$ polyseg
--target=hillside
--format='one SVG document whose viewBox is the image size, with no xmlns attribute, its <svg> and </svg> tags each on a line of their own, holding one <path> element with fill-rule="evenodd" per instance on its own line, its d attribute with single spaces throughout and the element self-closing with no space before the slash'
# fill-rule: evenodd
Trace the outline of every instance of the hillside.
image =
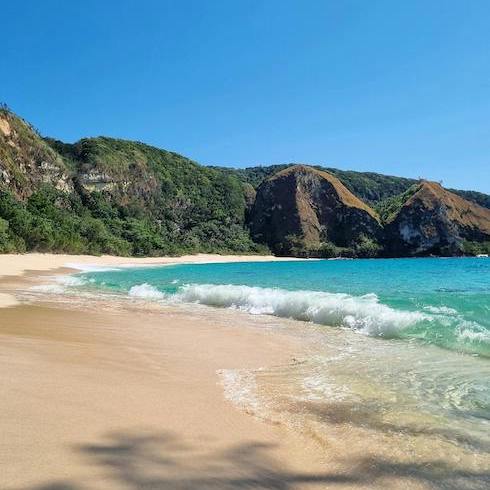
<svg viewBox="0 0 490 490">
<path fill-rule="evenodd" d="M 73 190 L 70 178 L 70 170 L 59 154 L 48 145 L 27 122 L 7 110 L 0 109 L 0 186 L 6 187 L 16 196 L 20 198 L 28 197 L 40 184 L 47 183 L 60 190 L 68 192 Z"/>
<path fill-rule="evenodd" d="M 242 185 L 235 177 L 201 166 L 182 156 L 139 143 L 108 138 L 83 139 L 72 145 L 50 139 L 42 140 L 33 129 L 7 110 L 1 110 L 0 115 L 2 131 L 0 167 L 2 177 L 0 187 L 0 250 L 32 250 L 66 252 L 108 253 L 137 255 L 179 254 L 185 252 L 256 252 L 262 249 L 252 242 L 245 226 L 245 198 Z"/>
<path fill-rule="evenodd" d="M 381 227 L 378 216 L 372 209 L 353 194 L 333 175 L 307 166 L 299 165 L 281 170 L 265 181 L 258 188 L 255 202 L 250 215 L 251 234 L 254 239 L 269 246 L 274 253 L 285 255 L 329 256 L 326 247 L 350 248 L 355 249 L 362 242 L 368 240 L 374 245 L 381 233 Z"/>
<path fill-rule="evenodd" d="M 29 251 L 132 255 L 171 255 L 196 252 L 259 253 L 272 249 L 275 253 L 307 256 L 371 256 L 443 253 L 454 254 L 483 252 L 490 248 L 486 222 L 490 196 L 472 191 L 448 191 L 431 183 L 431 193 L 426 185 L 412 179 L 305 165 L 280 165 L 242 169 L 203 166 L 181 155 L 137 142 L 104 137 L 86 138 L 72 144 L 41 137 L 31 125 L 6 108 L 0 108 L 0 252 Z M 405 240 L 402 236 L 406 226 L 418 230 L 424 244 L 416 239 Z M 438 233 L 445 238 L 427 245 Z M 431 226 L 437 228 L 438 232 L 426 232 Z"/>
<path fill-rule="evenodd" d="M 423 181 L 412 189 L 398 210 L 391 214 L 387 219 L 385 230 L 386 253 L 394 256 L 405 255 L 462 255 L 465 251 L 465 244 L 474 242 L 482 244 L 490 240 L 490 210 L 467 200 L 445 189 L 438 183 Z"/>
<path fill-rule="evenodd" d="M 351 171 L 316 165 L 307 165 L 313 168 L 325 171 L 335 176 L 353 193 L 376 209 L 384 204 L 386 200 L 403 193 L 419 181 L 415 179 L 385 175 L 372 172 L 363 172 Z M 224 167 L 213 167 L 236 177 L 243 182 L 249 184 L 255 189 L 265 180 L 272 175 L 296 164 L 290 163 L 286 164 L 250 167 L 239 169 Z M 448 189 L 452 192 L 479 205 L 490 209 L 490 195 L 475 191 Z"/>
</svg>

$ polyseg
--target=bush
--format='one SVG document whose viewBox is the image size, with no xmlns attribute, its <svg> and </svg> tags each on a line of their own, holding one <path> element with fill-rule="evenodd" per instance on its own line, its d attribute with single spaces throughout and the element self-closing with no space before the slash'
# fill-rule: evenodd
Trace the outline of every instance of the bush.
<svg viewBox="0 0 490 490">
<path fill-rule="evenodd" d="M 475 256 L 479 254 L 486 254 L 490 255 L 490 241 L 479 242 L 469 241 L 464 241 L 462 246 L 464 255 Z"/>
</svg>

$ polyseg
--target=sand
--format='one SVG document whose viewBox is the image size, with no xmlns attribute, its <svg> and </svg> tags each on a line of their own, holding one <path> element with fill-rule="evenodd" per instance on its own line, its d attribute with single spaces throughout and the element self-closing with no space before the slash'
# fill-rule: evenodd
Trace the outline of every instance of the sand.
<svg viewBox="0 0 490 490">
<path fill-rule="evenodd" d="M 254 368 L 290 362 L 300 348 L 291 339 L 275 334 L 230 326 L 226 319 L 170 310 L 163 312 L 110 308 L 95 304 L 83 310 L 65 304 L 57 305 L 17 303 L 10 285 L 9 294 L 2 293 L 4 307 L 0 312 L 0 488 L 5 490 L 168 489 L 251 488 L 325 488 L 323 457 L 315 444 L 283 427 L 272 424 L 239 410 L 224 397 L 220 370 Z M 30 270 L 47 271 L 74 263 L 104 265 L 136 263 L 147 264 L 188 261 L 265 260 L 261 257 L 198 256 L 175 259 L 125 259 L 113 257 L 80 257 L 57 255 L 30 254 L 18 256 L 0 256 L 2 275 L 14 276 Z"/>
<path fill-rule="evenodd" d="M 0 254 L 0 276 L 17 276 L 28 271 L 47 271 L 63 267 L 77 268 L 77 266 L 145 266 L 171 264 L 194 263 L 239 262 L 256 262 L 302 260 L 291 258 L 284 258 L 265 255 L 232 255 L 200 254 L 177 257 L 152 257 L 146 258 L 103 256 L 52 254 L 30 253 L 28 254 Z"/>
</svg>

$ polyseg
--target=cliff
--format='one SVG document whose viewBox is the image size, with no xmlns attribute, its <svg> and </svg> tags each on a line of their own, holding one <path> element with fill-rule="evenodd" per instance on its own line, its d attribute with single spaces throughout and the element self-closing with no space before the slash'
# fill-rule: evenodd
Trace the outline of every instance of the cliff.
<svg viewBox="0 0 490 490">
<path fill-rule="evenodd" d="M 50 184 L 60 191 L 69 192 L 73 190 L 70 170 L 62 159 L 37 133 L 28 123 L 6 110 L 0 110 L 0 188 L 7 188 L 20 198 L 26 198 L 41 184 Z"/>
<path fill-rule="evenodd" d="M 389 218 L 385 228 L 385 241 L 387 253 L 394 256 L 405 255 L 460 255 L 464 253 L 464 241 L 483 242 L 490 240 L 490 210 L 464 199 L 457 195 L 445 189 L 439 184 L 433 182 L 423 181 L 414 188 L 411 194 L 396 213 Z"/>
<path fill-rule="evenodd" d="M 323 243 L 330 243 L 340 247 L 349 247 L 360 240 L 361 236 L 377 239 L 381 232 L 379 218 L 373 210 L 353 194 L 334 176 L 326 172 L 319 171 L 308 166 L 298 165 L 283 170 L 268 179 L 259 186 L 255 202 L 250 215 L 250 226 L 253 239 L 266 244 L 276 253 L 289 254 L 292 239 L 301 240 L 305 249 L 310 250 L 319 249 Z"/>
</svg>

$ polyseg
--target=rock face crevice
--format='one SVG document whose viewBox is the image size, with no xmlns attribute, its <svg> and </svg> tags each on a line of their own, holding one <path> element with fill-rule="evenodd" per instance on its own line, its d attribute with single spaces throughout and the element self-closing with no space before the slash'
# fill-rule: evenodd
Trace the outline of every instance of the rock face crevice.
<svg viewBox="0 0 490 490">
<path fill-rule="evenodd" d="M 256 199 L 250 215 L 250 225 L 252 236 L 255 240 L 266 244 L 276 253 L 287 253 L 287 242 L 290 237 L 299 237 L 304 243 L 305 247 L 314 248 L 328 241 L 340 247 L 348 247 L 363 236 L 377 239 L 382 231 L 378 216 L 372 209 L 355 196 L 333 175 L 302 165 L 298 165 L 286 169 L 276 174 L 264 182 L 258 189 Z"/>
</svg>

